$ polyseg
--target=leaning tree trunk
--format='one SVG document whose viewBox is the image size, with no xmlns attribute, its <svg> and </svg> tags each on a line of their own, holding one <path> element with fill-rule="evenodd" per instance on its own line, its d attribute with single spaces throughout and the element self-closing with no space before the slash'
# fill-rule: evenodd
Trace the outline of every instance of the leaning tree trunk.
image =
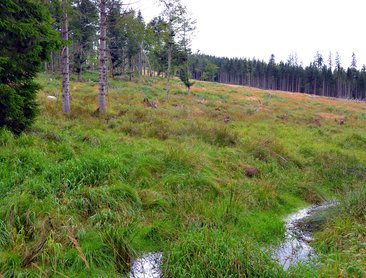
<svg viewBox="0 0 366 278">
<path fill-rule="evenodd" d="M 62 48 L 62 58 L 61 56 L 62 62 L 62 73 L 63 77 L 62 86 L 62 109 L 64 113 L 70 113 L 71 111 L 70 101 L 69 82 L 69 48 L 67 44 Z M 67 43 L 68 39 L 68 21 L 67 8 L 67 4 L 66 0 L 63 0 L 62 3 L 64 12 L 61 24 L 61 31 L 62 39 Z"/>
<path fill-rule="evenodd" d="M 105 113 L 106 111 L 106 98 L 107 80 L 107 76 L 106 53 L 106 1 L 108 0 L 100 0 L 100 38 L 99 61 L 99 67 L 100 71 L 99 82 L 99 112 L 101 113 Z"/>
</svg>

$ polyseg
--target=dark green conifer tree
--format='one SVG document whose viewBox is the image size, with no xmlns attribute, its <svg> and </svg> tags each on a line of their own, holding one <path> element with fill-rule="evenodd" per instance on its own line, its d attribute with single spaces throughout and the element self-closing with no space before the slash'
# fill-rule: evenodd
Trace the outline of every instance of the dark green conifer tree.
<svg viewBox="0 0 366 278">
<path fill-rule="evenodd" d="M 49 12 L 46 6 L 40 0 L 1 0 L 0 3 L 0 127 L 7 127 L 14 133 L 19 134 L 33 122 L 37 112 L 36 93 L 39 87 L 33 80 L 39 70 L 49 56 L 50 52 L 59 45 L 59 34 L 53 29 Z"/>
<path fill-rule="evenodd" d="M 126 55 L 126 51 L 127 38 L 125 29 L 121 21 L 122 16 L 123 12 L 122 9 L 122 5 L 119 0 L 112 0 L 107 3 L 108 4 L 107 25 L 107 37 L 108 43 L 107 45 L 111 61 L 111 72 L 113 78 L 118 75 L 122 74 L 124 71 L 124 62 Z"/>
<path fill-rule="evenodd" d="M 72 65 L 74 70 L 78 76 L 78 81 L 81 81 L 83 69 L 88 61 L 90 56 L 94 52 L 97 37 L 98 19 L 98 12 L 96 7 L 94 3 L 90 0 L 78 0 L 74 2 L 74 10 L 71 18 L 70 25 L 70 38 L 73 42 L 73 48 L 72 46 L 73 56 L 73 63 Z"/>
</svg>

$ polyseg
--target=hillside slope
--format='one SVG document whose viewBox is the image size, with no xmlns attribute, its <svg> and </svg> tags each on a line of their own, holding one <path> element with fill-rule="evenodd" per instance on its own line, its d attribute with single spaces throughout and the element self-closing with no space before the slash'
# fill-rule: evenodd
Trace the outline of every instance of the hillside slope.
<svg viewBox="0 0 366 278">
<path fill-rule="evenodd" d="M 259 277 L 297 277 L 300 269 L 303 276 L 341 276 L 366 275 L 366 246 L 365 209 L 363 205 L 366 200 L 366 103 L 340 100 L 203 82 L 197 82 L 192 89 L 192 96 L 187 96 L 183 87 L 176 80 L 169 102 L 164 101 L 164 79 L 145 79 L 134 82 L 111 81 L 107 98 L 107 115 L 97 115 L 97 79 L 91 75 L 88 83 L 72 83 L 72 114 L 65 117 L 61 111 L 60 80 L 43 76 L 39 78 L 45 87 L 39 95 L 40 114 L 35 125 L 23 135 L 15 137 L 6 131 L 0 131 L 0 225 L 0 274 L 6 277 L 113 277 L 126 274 L 132 260 L 143 253 L 151 251 L 164 251 L 164 272 L 171 277 Z M 337 213 L 316 235 L 315 246 L 320 255 L 319 268 L 301 265 L 286 272 L 272 261 L 264 248 L 279 244 L 284 234 L 283 217 L 297 208 L 335 197 L 341 202 Z M 157 102 L 157 108 L 144 107 L 143 98 Z M 46 98 L 53 94 L 59 98 L 56 102 Z"/>
</svg>

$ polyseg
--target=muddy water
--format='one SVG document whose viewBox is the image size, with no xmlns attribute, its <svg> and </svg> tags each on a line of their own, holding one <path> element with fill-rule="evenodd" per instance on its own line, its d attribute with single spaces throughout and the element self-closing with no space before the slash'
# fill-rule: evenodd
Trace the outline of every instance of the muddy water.
<svg viewBox="0 0 366 278">
<path fill-rule="evenodd" d="M 309 261 L 316 257 L 316 253 L 309 243 L 312 239 L 312 228 L 307 225 L 302 225 L 308 218 L 316 214 L 329 208 L 337 205 L 337 203 L 333 201 L 327 202 L 321 205 L 316 205 L 306 208 L 302 209 L 295 213 L 289 215 L 285 220 L 285 226 L 286 230 L 285 235 L 285 240 L 273 253 L 273 258 L 287 270 L 290 266 L 299 262 L 304 261 Z"/>
<path fill-rule="evenodd" d="M 130 278 L 158 278 L 163 277 L 163 275 L 160 269 L 162 259 L 162 255 L 161 251 L 156 253 L 149 253 L 135 260 L 132 266 L 130 273 Z"/>
</svg>

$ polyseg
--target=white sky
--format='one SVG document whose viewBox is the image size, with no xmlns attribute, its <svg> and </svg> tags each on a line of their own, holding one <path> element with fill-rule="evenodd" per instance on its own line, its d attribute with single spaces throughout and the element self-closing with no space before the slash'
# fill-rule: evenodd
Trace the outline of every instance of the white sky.
<svg viewBox="0 0 366 278">
<path fill-rule="evenodd" d="M 182 2 L 197 21 L 197 30 L 192 46 L 194 51 L 198 50 L 202 53 L 212 55 L 229 57 L 250 58 L 254 57 L 268 61 L 271 54 L 275 54 L 277 63 L 281 60 L 286 61 L 290 53 L 296 52 L 300 61 L 307 65 L 312 61 L 317 50 L 323 54 L 324 61 L 328 60 L 329 51 L 332 51 L 334 60 L 336 51 L 340 54 L 343 68 L 350 66 L 352 53 L 355 51 L 359 69 L 366 61 L 366 0 L 360 0 L 220 0 L 182 0 Z M 160 13 L 161 8 L 157 5 L 157 0 L 139 0 L 133 7 L 141 10 L 146 22 Z"/>
</svg>

